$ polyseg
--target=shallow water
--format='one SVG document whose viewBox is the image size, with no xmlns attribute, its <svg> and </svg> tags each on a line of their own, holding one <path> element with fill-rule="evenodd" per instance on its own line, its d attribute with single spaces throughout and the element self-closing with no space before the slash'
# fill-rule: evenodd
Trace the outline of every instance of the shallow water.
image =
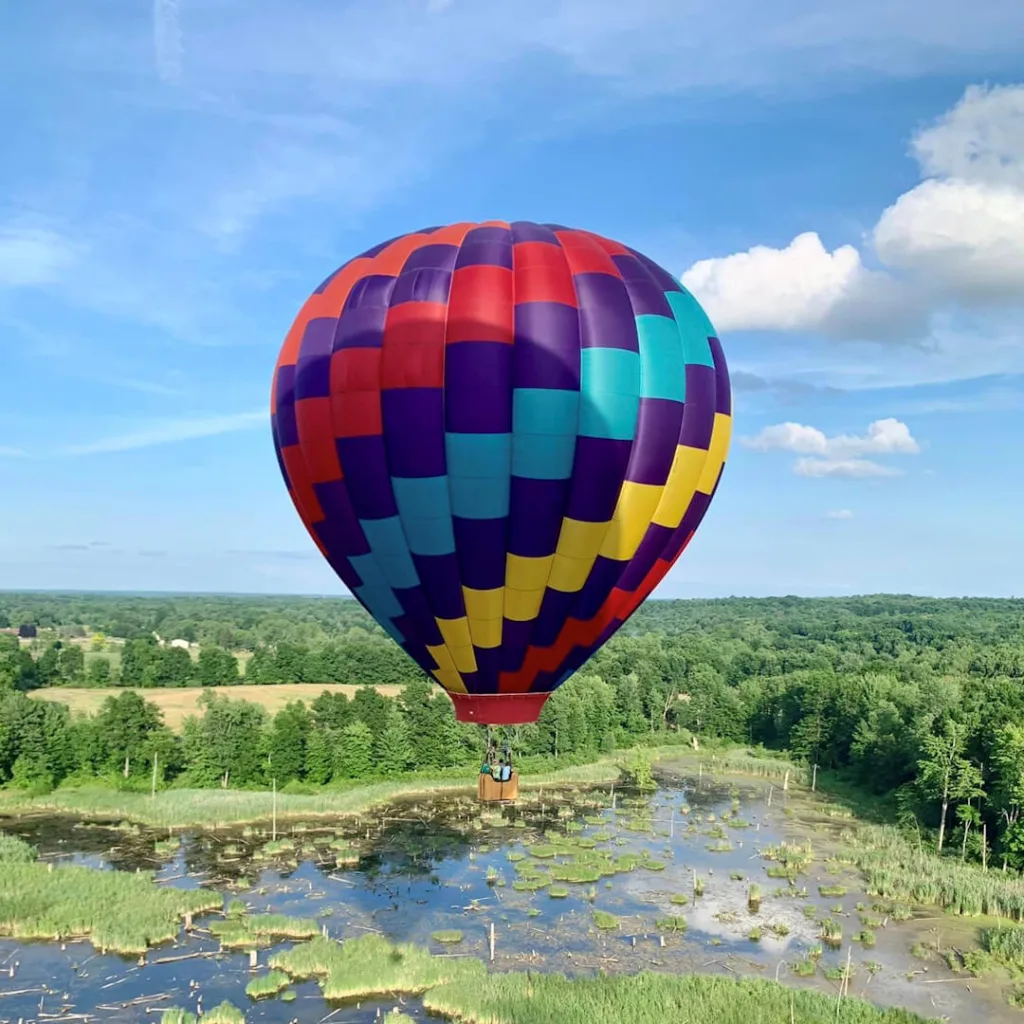
<svg viewBox="0 0 1024 1024">
<path fill-rule="evenodd" d="M 175 833 L 46 817 L 0 820 L 0 827 L 35 842 L 44 857 L 121 870 L 154 869 L 162 885 L 211 887 L 244 901 L 250 910 L 317 918 L 330 937 L 347 938 L 373 931 L 449 954 L 488 957 L 488 929 L 495 924 L 494 970 L 526 968 L 548 971 L 702 971 L 767 977 L 836 994 L 837 984 L 824 978 L 823 969 L 853 963 L 852 994 L 966 1024 L 1017 1020 L 997 985 L 952 974 L 937 956 L 924 963 L 909 954 L 911 945 L 939 938 L 943 946 L 972 946 L 978 925 L 930 911 L 907 922 L 876 929 L 877 946 L 866 950 L 849 940 L 861 928 L 856 904 L 873 913 L 855 870 L 829 875 L 821 861 L 837 843 L 840 824 L 824 815 L 821 805 L 771 787 L 747 781 L 666 775 L 651 797 L 611 790 L 528 792 L 515 807 L 483 809 L 471 799 L 403 802 L 374 817 L 328 824 L 287 824 L 276 833 L 295 842 L 294 860 L 260 856 L 271 836 L 269 827 Z M 21 944 L 0 940 L 0 1021 L 34 1020 L 67 1006 L 105 1021 L 160 1019 L 146 1009 L 172 1005 L 210 1008 L 226 998 L 247 1011 L 247 1021 L 320 1022 L 329 1011 L 314 982 L 295 986 L 296 1002 L 248 1001 L 243 989 L 251 976 L 247 952 L 159 962 L 220 948 L 198 919 L 194 933 L 149 953 L 144 967 L 133 959 L 96 955 L 89 943 Z M 545 832 L 584 838 L 609 834 L 599 845 L 617 855 L 635 853 L 664 864 L 662 871 L 642 865 L 593 884 L 565 883 L 566 898 L 514 890 L 515 858 L 545 840 Z M 809 838 L 816 861 L 795 883 L 766 877 L 765 846 Z M 819 943 L 818 924 L 803 913 L 809 903 L 841 924 L 845 939 L 839 950 L 825 950 L 814 978 L 797 978 L 789 967 Z M 397 1003 L 394 998 L 347 1007 L 330 1020 L 363 1024 Z M 359 865 L 337 866 L 329 845 L 338 833 L 360 847 Z M 617 915 L 619 929 L 602 933 L 592 923 L 595 908 Z M 685 934 L 658 932 L 657 917 L 685 916 Z M 443 947 L 430 937 L 444 928 L 463 932 L 461 944 Z M 757 914 L 747 908 L 749 883 L 759 883 L 765 895 Z M 818 885 L 844 885 L 845 896 L 821 897 Z M 415 1017 L 421 1014 L 416 1000 L 406 1000 L 403 1009 Z M 694 878 L 704 881 L 704 895 L 693 899 Z M 732 849 L 711 851 L 724 833 Z M 684 907 L 670 902 L 674 893 L 690 898 Z M 264 968 L 272 950 L 259 950 L 258 961 Z"/>
</svg>

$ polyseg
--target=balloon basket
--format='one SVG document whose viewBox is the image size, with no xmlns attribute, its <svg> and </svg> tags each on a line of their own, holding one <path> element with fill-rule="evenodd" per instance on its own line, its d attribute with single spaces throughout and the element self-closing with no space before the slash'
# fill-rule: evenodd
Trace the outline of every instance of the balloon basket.
<svg viewBox="0 0 1024 1024">
<path fill-rule="evenodd" d="M 499 802 L 510 802 L 518 799 L 519 791 L 519 781 L 518 772 L 513 770 L 509 780 L 505 782 L 500 782 L 489 775 L 481 773 L 478 778 L 478 800 L 486 803 Z"/>
</svg>

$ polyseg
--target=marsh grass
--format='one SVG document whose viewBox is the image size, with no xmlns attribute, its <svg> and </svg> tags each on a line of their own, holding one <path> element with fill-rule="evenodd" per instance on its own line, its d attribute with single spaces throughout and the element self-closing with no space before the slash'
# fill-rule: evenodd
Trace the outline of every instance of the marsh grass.
<svg viewBox="0 0 1024 1024">
<path fill-rule="evenodd" d="M 1018 970 L 1024 970 L 1024 927 L 1011 925 L 1003 925 L 995 927 L 982 929 L 980 937 L 982 948 L 997 960 L 1006 966 Z"/>
<path fill-rule="evenodd" d="M 296 980 L 314 978 L 319 981 L 325 998 L 331 1002 L 393 993 L 418 994 L 442 984 L 466 979 L 472 988 L 480 985 L 486 973 L 483 963 L 473 958 L 436 957 L 412 945 L 393 945 L 381 936 L 371 934 L 339 943 L 322 937 L 272 956 L 269 966 L 282 970 Z"/>
<path fill-rule="evenodd" d="M 463 942 L 463 932 L 458 930 L 442 930 L 434 931 L 431 935 L 432 940 L 440 944 L 457 944 Z"/>
<path fill-rule="evenodd" d="M 267 974 L 258 976 L 251 979 L 245 989 L 246 995 L 251 999 L 256 1000 L 268 998 L 275 996 L 289 986 L 290 982 L 289 976 L 281 970 L 272 970 Z"/>
<path fill-rule="evenodd" d="M 842 943 L 842 929 L 840 925 L 831 918 L 827 918 L 821 922 L 819 936 L 823 943 L 832 948 L 838 948 Z"/>
<path fill-rule="evenodd" d="M 865 877 L 869 894 L 891 900 L 939 907 L 952 913 L 967 916 L 989 915 L 1017 920 L 1024 920 L 1024 881 L 1018 876 L 984 871 L 980 866 L 965 864 L 918 849 L 891 827 L 865 826 L 857 831 L 856 842 L 861 851 L 857 864 Z"/>
<path fill-rule="evenodd" d="M 163 1011 L 160 1018 L 160 1024 L 197 1024 L 197 1019 L 196 1015 L 186 1010 L 179 1008 L 168 1008 Z"/>
<path fill-rule="evenodd" d="M 224 789 L 167 789 L 156 794 L 127 792 L 96 785 L 62 788 L 40 796 L 11 791 L 0 794 L 0 808 L 11 811 L 44 810 L 165 827 L 207 826 L 212 828 L 270 820 L 273 803 L 272 792 Z M 326 789 L 314 794 L 276 793 L 277 821 L 358 815 L 407 797 L 470 793 L 469 770 L 446 777 L 427 776 L 357 785 L 347 789 Z M 524 792 L 547 785 L 590 785 L 618 780 L 619 774 L 618 755 L 588 764 L 534 774 L 520 781 Z"/>
<path fill-rule="evenodd" d="M 676 915 L 657 918 L 655 923 L 657 930 L 681 933 L 687 931 L 687 923 L 684 917 Z"/>
<path fill-rule="evenodd" d="M 717 1024 L 791 1024 L 792 1020 L 807 1024 L 881 1024 L 924 1024 L 923 1018 L 902 1009 L 883 1009 L 851 997 L 843 1000 L 838 1018 L 835 997 L 803 989 L 793 990 L 761 979 L 735 979 L 718 976 L 643 973 L 631 976 L 621 975 L 571 979 L 559 974 L 489 974 L 484 977 L 457 981 L 428 991 L 424 997 L 426 1009 L 469 1024 L 619 1024 L 666 1024 L 671 1021 L 713 1022 Z"/>
<path fill-rule="evenodd" d="M 195 915 L 223 908 L 223 896 L 208 891 L 159 888 L 153 883 L 153 873 L 101 871 L 83 866 L 42 864 L 30 860 L 18 859 L 4 861 L 0 873 L 0 934 L 23 940 L 62 940 L 88 936 L 96 950 L 129 954 L 142 953 L 150 946 L 176 938 L 185 915 Z M 25 844 L 14 846 L 9 843 L 5 846 L 14 858 L 23 857 Z"/>
<path fill-rule="evenodd" d="M 206 1011 L 202 1017 L 203 1024 L 245 1024 L 245 1016 L 243 1012 L 227 1000 Z"/>
<path fill-rule="evenodd" d="M 28 863 L 36 860 L 36 849 L 32 846 L 18 837 L 0 832 L 0 863 Z"/>
<path fill-rule="evenodd" d="M 619 929 L 620 923 L 619 918 L 608 912 L 600 910 L 594 910 L 593 915 L 594 924 L 599 930 L 610 931 Z"/>
<path fill-rule="evenodd" d="M 225 949 L 247 949 L 269 944 L 272 939 L 306 940 L 320 934 L 320 927 L 314 919 L 290 917 L 285 915 L 267 913 L 249 916 L 233 917 L 210 923 L 210 930 Z"/>
</svg>

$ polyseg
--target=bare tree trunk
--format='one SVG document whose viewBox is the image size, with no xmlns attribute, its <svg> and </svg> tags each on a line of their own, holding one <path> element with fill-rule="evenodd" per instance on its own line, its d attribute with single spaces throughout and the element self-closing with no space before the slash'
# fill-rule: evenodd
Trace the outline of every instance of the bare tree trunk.
<svg viewBox="0 0 1024 1024">
<path fill-rule="evenodd" d="M 129 777 L 130 769 L 130 760 L 129 756 L 126 756 L 124 766 L 123 773 L 123 777 L 127 779 Z"/>
<path fill-rule="evenodd" d="M 970 819 L 966 819 L 964 823 L 964 829 L 962 845 L 961 860 L 962 864 L 965 860 L 966 856 L 966 849 L 969 829 L 971 824 Z"/>
<path fill-rule="evenodd" d="M 937 852 L 941 854 L 943 848 L 949 799 L 949 788 L 947 784 L 944 788 L 937 848 Z"/>
</svg>

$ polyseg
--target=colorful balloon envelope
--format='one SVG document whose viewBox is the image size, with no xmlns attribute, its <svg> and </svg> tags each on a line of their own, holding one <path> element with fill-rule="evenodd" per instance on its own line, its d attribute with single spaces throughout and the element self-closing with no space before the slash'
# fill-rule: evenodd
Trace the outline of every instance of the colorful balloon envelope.
<svg viewBox="0 0 1024 1024">
<path fill-rule="evenodd" d="M 345 264 L 316 289 L 302 308 L 281 349 L 272 390 L 272 427 L 279 463 L 294 504 L 319 550 L 352 594 L 389 635 L 452 697 L 459 720 L 490 724 L 534 722 L 548 696 L 616 632 L 664 577 L 694 535 L 717 488 L 729 445 L 732 403 L 726 363 L 713 327 L 694 297 L 663 269 L 634 249 L 589 232 L 545 224 L 491 221 L 425 229 L 380 244 Z"/>
</svg>

